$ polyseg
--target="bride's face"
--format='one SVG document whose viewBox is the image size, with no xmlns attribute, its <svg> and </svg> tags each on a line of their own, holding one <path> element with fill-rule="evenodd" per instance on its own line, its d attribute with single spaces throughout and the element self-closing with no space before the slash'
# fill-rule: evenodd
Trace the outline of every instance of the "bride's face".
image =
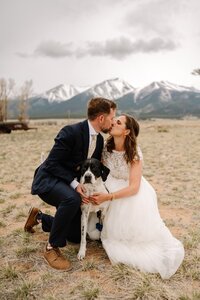
<svg viewBox="0 0 200 300">
<path fill-rule="evenodd" d="M 112 128 L 110 132 L 110 135 L 113 136 L 126 136 L 128 134 L 128 130 L 126 128 L 126 117 L 124 116 L 120 116 L 114 119 L 114 123 Z"/>
</svg>

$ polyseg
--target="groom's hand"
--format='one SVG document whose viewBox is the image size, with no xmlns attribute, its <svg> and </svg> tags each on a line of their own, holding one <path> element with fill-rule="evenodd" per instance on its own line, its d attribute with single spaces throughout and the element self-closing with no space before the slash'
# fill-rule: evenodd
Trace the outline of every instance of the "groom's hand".
<svg viewBox="0 0 200 300">
<path fill-rule="evenodd" d="M 76 192 L 78 192 L 82 198 L 85 197 L 87 197 L 85 193 L 86 193 L 85 187 L 81 184 L 79 183 L 77 187 L 76 188 Z"/>
<path fill-rule="evenodd" d="M 85 193 L 86 193 L 86 190 L 84 186 L 85 185 L 79 184 L 78 185 L 76 188 L 76 190 L 80 195 L 82 199 L 82 203 L 88 204 L 90 201 L 88 197 L 87 197 Z"/>
</svg>

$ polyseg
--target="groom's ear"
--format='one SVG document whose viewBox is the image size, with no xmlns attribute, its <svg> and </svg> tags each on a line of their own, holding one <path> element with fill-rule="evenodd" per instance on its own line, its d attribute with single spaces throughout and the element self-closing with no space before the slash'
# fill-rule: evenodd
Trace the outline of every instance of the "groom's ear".
<svg viewBox="0 0 200 300">
<path fill-rule="evenodd" d="M 79 162 L 77 165 L 76 163 L 75 170 L 76 171 L 78 180 L 80 179 L 81 175 L 81 171 L 83 163 L 83 161 Z"/>
<path fill-rule="evenodd" d="M 101 164 L 101 176 L 103 181 L 105 182 L 110 172 L 110 169 L 108 168 L 104 165 L 103 164 L 102 162 Z"/>
<path fill-rule="evenodd" d="M 76 172 L 80 172 L 81 169 L 83 164 L 83 160 L 82 162 L 77 163 L 75 167 Z"/>
</svg>

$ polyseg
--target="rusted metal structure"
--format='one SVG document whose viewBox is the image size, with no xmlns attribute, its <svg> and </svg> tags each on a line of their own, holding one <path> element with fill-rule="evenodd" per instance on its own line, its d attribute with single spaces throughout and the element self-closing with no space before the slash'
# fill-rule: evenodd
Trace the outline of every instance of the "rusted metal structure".
<svg viewBox="0 0 200 300">
<path fill-rule="evenodd" d="M 38 129 L 34 127 L 29 127 L 28 123 L 27 122 L 11 121 L 7 121 L 5 122 L 0 122 L 0 133 L 11 133 L 11 131 L 16 130 L 24 130 L 26 131 L 32 129 Z"/>
</svg>

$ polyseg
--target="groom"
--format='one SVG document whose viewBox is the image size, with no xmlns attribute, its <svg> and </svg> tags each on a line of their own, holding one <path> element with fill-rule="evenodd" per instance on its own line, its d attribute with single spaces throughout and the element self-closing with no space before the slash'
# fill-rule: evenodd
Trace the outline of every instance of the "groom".
<svg viewBox="0 0 200 300">
<path fill-rule="evenodd" d="M 51 205 L 56 207 L 56 212 L 54 217 L 43 213 L 37 208 L 32 208 L 29 213 L 24 229 L 25 231 L 33 233 L 34 231 L 33 227 L 41 222 L 43 231 L 50 232 L 49 240 L 44 253 L 44 257 L 51 267 L 61 270 L 71 270 L 71 264 L 60 252 L 59 247 L 64 247 L 67 240 L 74 242 L 80 242 L 80 223 L 81 209 L 80 211 L 81 198 L 85 197 L 83 185 L 76 181 L 77 173 L 76 166 L 90 156 L 101 160 L 103 145 L 103 137 L 99 132 L 108 133 L 112 126 L 116 109 L 116 105 L 113 101 L 103 98 L 94 98 L 89 101 L 87 111 L 88 119 L 82 122 L 72 125 L 68 125 L 61 129 L 55 139 L 55 143 L 46 160 L 36 169 L 32 186 L 32 195 L 37 194 L 42 200 Z"/>
</svg>

